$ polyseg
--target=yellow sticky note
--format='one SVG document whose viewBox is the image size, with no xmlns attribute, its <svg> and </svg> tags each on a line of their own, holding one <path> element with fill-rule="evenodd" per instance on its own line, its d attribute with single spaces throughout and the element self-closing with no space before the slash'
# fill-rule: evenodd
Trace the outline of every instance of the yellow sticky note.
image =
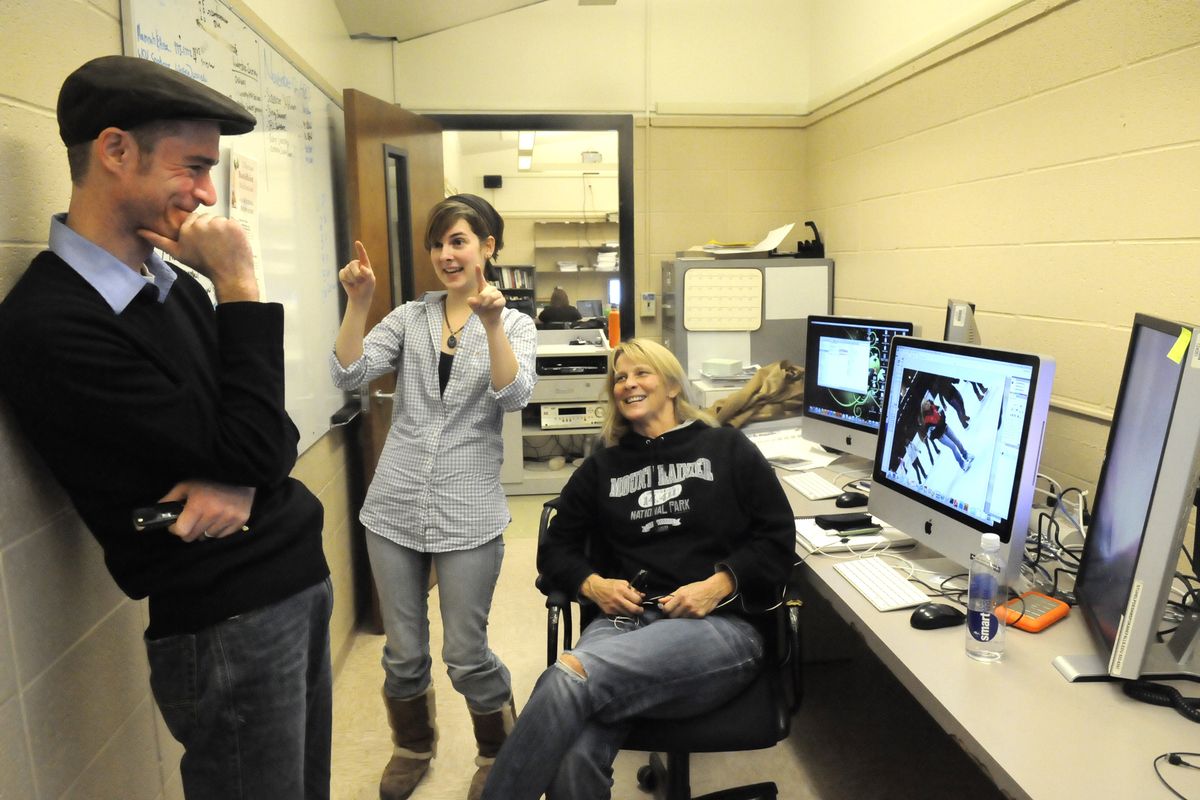
<svg viewBox="0 0 1200 800">
<path fill-rule="evenodd" d="M 1170 360 L 1177 364 L 1181 363 L 1183 358 L 1187 351 L 1191 338 L 1191 330 L 1185 327 L 1181 332 L 1176 342 L 1167 355 Z"/>
</svg>

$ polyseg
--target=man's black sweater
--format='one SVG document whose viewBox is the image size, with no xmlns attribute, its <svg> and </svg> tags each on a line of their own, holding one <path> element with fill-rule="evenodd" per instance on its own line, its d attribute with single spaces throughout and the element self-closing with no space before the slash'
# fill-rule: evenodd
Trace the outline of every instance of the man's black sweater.
<svg viewBox="0 0 1200 800">
<path fill-rule="evenodd" d="M 150 597 L 150 638 L 195 630 L 283 599 L 328 577 L 321 541 L 323 510 L 317 498 L 289 474 L 295 462 L 298 433 L 285 411 L 281 305 L 249 302 L 220 304 L 216 309 L 197 282 L 181 270 L 165 302 L 159 304 L 155 288 L 148 286 L 119 314 L 70 266 L 50 251 L 39 254 L 0 306 L 0 390 L 28 439 L 43 458 L 102 547 L 110 573 L 129 597 Z M 183 480 L 203 480 L 256 488 L 248 531 L 189 544 L 164 531 L 135 532 L 130 519 L 133 508 L 152 504 Z"/>
</svg>

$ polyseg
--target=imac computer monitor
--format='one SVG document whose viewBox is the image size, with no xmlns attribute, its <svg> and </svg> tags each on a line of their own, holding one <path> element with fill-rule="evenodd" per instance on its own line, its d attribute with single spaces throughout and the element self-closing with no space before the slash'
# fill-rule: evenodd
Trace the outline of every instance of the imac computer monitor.
<svg viewBox="0 0 1200 800">
<path fill-rule="evenodd" d="M 913 323 L 828 316 L 809 316 L 807 323 L 803 420 L 803 435 L 807 439 L 833 449 L 867 458 L 874 458 L 892 340 L 898 336 L 912 336 Z"/>
<path fill-rule="evenodd" d="M 1005 578 L 1009 583 L 1020 569 L 1055 369 L 1052 358 L 944 342 L 900 337 L 893 341 L 869 504 L 870 512 L 935 550 L 965 572 L 984 532 L 999 535 L 1006 563 Z"/>
<path fill-rule="evenodd" d="M 971 344 L 982 344 L 981 339 L 975 318 L 975 304 L 963 300 L 949 299 L 947 303 L 943 341 Z"/>
<path fill-rule="evenodd" d="M 1200 474 L 1200 329 L 1139 314 L 1135 318 L 1075 590 L 1078 607 L 1089 627 L 1096 650 L 1092 655 L 1059 657 L 1054 663 L 1069 680 L 1110 677 L 1131 679 L 1200 676 L 1200 612 L 1194 602 L 1189 610 L 1173 610 L 1174 619 L 1164 619 Z M 1159 631 L 1176 628 L 1165 642 L 1159 642 Z"/>
<path fill-rule="evenodd" d="M 580 300 L 576 302 L 576 308 L 580 313 L 582 318 L 595 318 L 603 316 L 603 302 L 597 298 L 592 300 Z"/>
</svg>

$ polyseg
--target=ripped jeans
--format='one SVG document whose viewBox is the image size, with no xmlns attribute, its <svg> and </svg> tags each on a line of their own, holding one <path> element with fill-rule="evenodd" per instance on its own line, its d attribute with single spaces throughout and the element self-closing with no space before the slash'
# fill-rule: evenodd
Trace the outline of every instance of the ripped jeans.
<svg viewBox="0 0 1200 800">
<path fill-rule="evenodd" d="M 758 672 L 764 650 L 761 635 L 746 619 L 732 615 L 714 615 L 701 619 L 670 619 L 654 608 L 647 608 L 641 619 L 600 617 L 587 627 L 571 654 L 582 664 L 586 678 L 560 660 L 544 671 L 493 767 L 483 795 L 485 800 L 537 800 L 544 792 L 548 800 L 599 800 L 611 796 L 612 764 L 634 716 L 673 718 L 691 716 L 719 706 L 749 684 Z"/>
</svg>

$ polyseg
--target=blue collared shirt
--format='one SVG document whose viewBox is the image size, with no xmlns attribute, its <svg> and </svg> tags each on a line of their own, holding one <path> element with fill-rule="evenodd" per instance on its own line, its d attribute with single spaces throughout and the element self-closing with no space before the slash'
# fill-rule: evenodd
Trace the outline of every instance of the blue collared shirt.
<svg viewBox="0 0 1200 800">
<path fill-rule="evenodd" d="M 156 287 L 159 303 L 164 302 L 177 276 L 153 250 L 145 264 L 150 276 L 138 274 L 106 250 L 77 233 L 66 225 L 67 214 L 62 213 L 52 216 L 49 237 L 49 249 L 62 259 L 96 290 L 117 314 L 122 313 L 132 300 L 148 284 Z"/>
</svg>

